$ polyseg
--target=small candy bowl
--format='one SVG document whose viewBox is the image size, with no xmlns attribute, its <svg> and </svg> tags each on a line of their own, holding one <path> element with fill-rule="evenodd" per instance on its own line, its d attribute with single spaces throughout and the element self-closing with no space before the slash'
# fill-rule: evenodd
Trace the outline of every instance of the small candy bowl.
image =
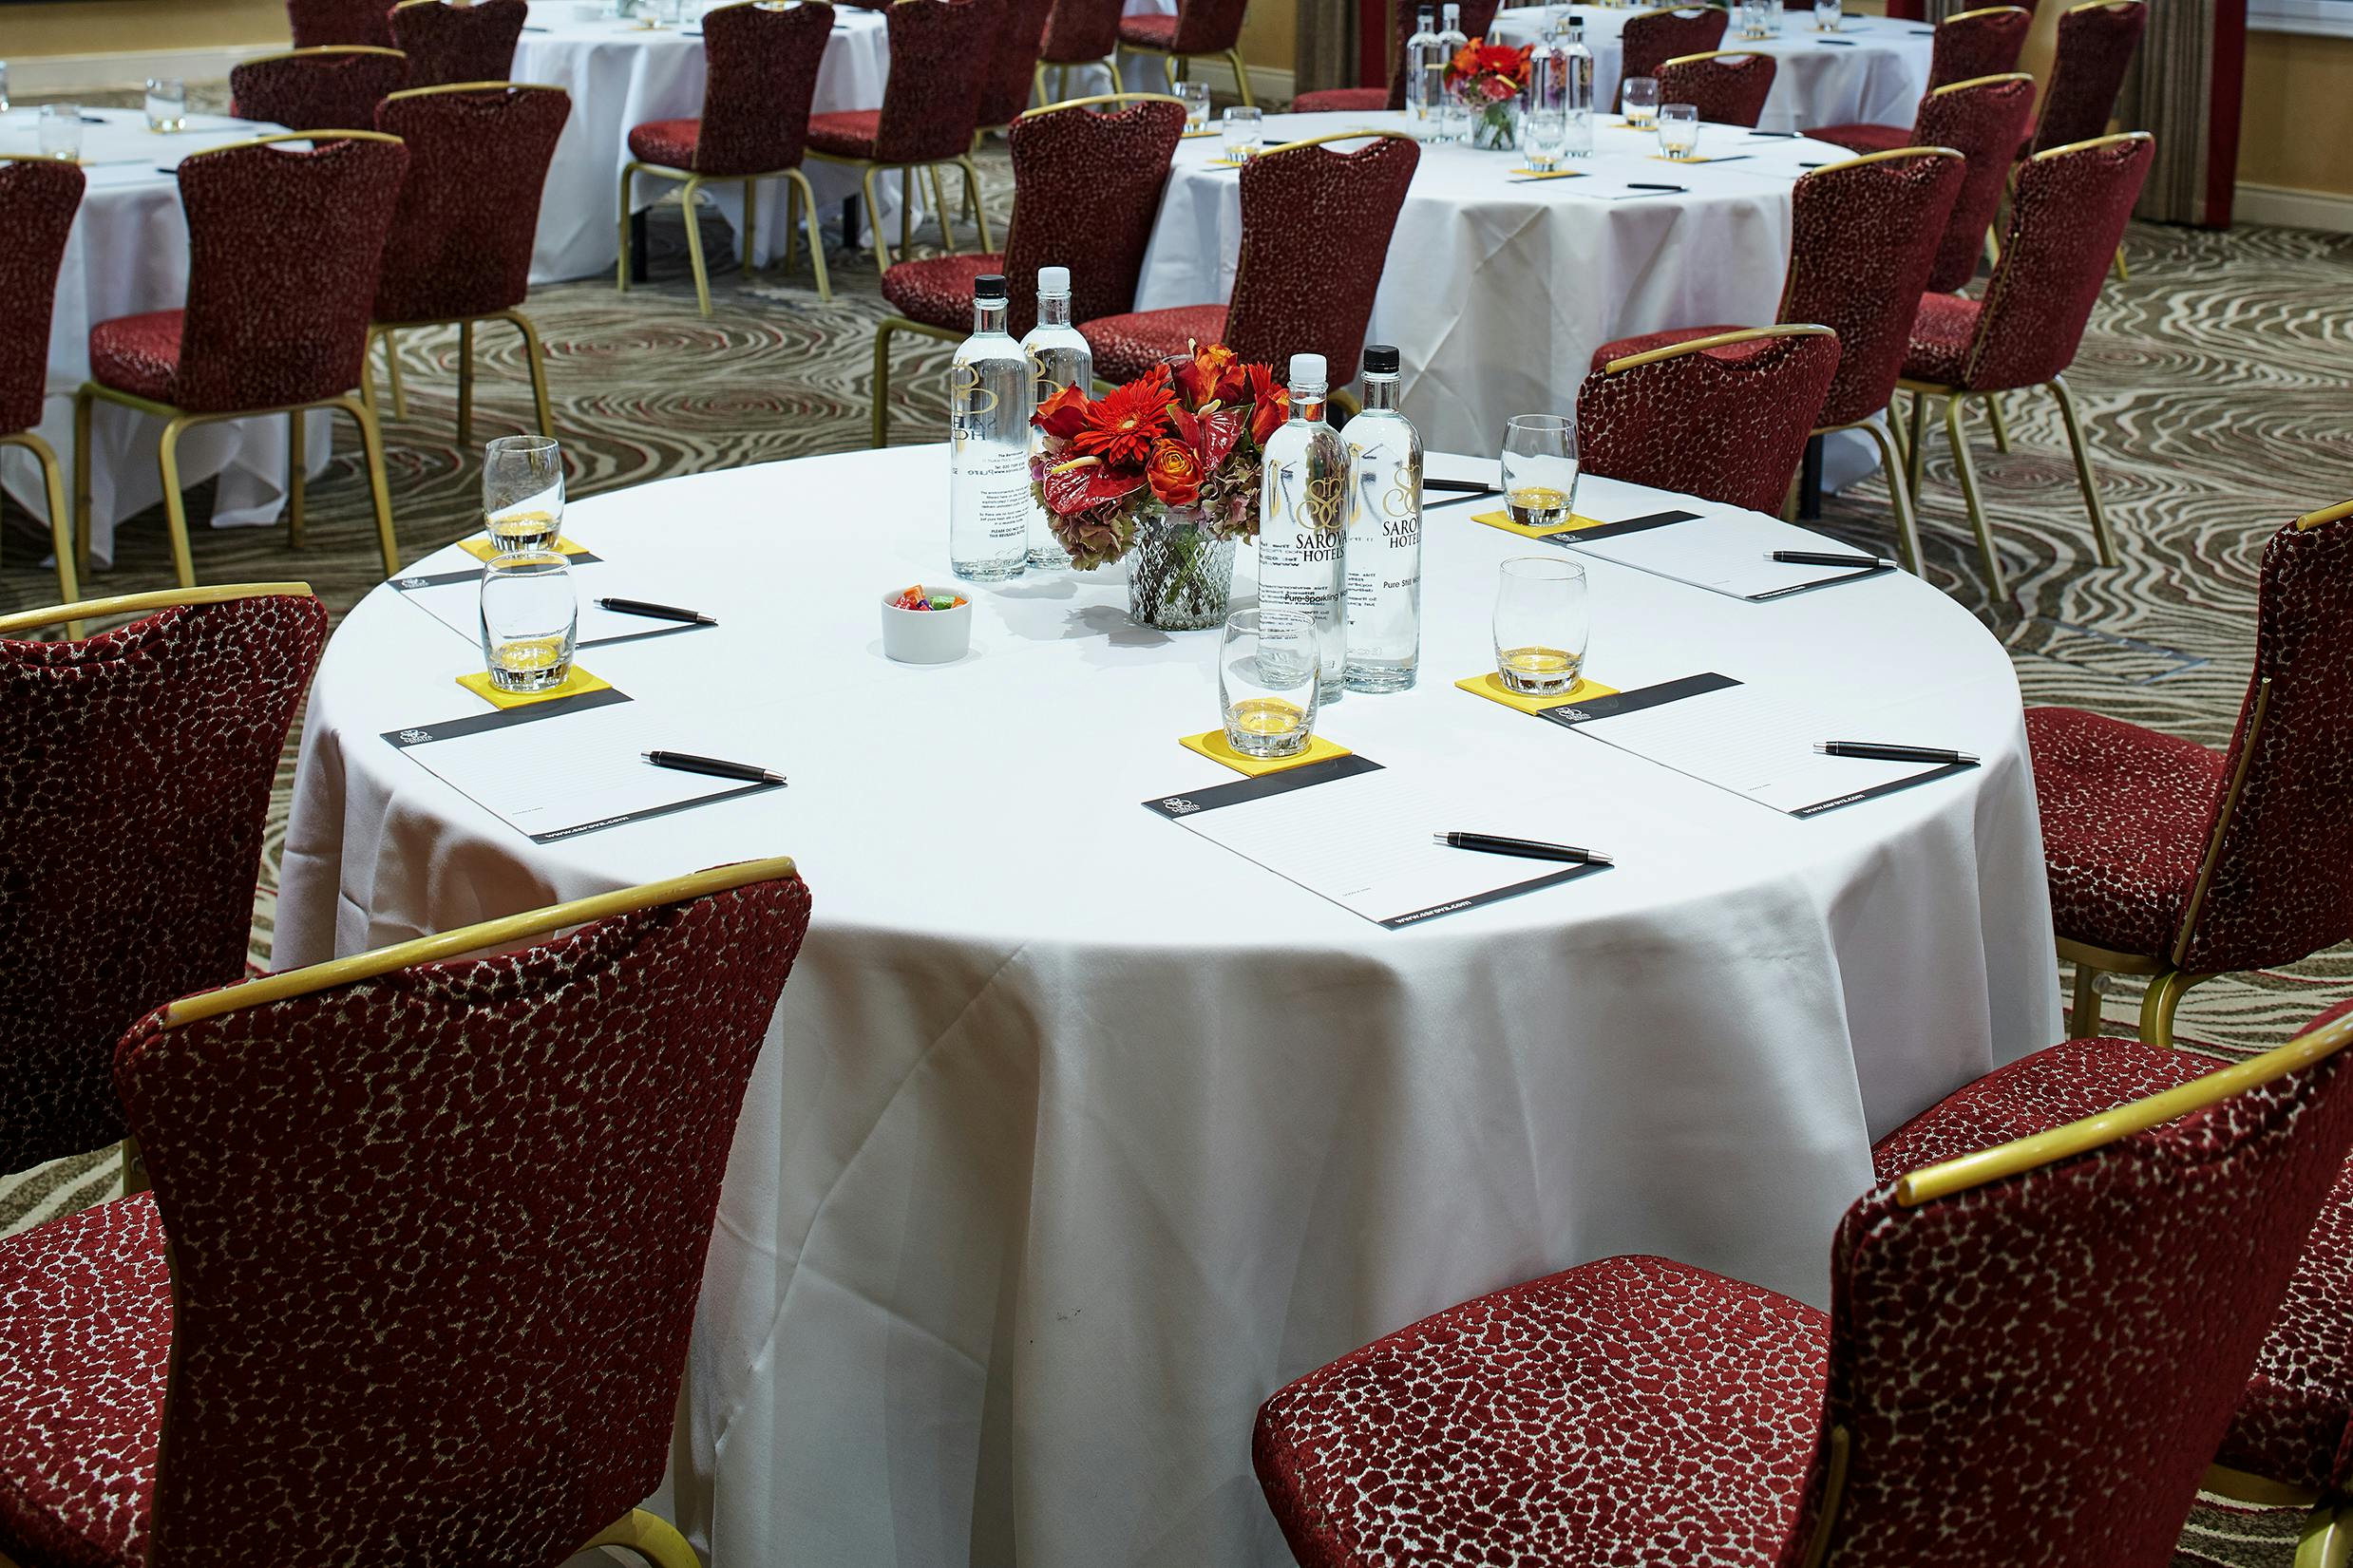
<svg viewBox="0 0 2353 1568">
<path fill-rule="evenodd" d="M 956 588 L 917 585 L 913 590 L 901 589 L 881 596 L 884 653 L 894 661 L 920 664 L 950 663 L 960 658 L 969 651 L 973 605 L 968 595 Z M 911 591 L 935 605 L 951 607 L 915 610 L 901 607 Z"/>
</svg>

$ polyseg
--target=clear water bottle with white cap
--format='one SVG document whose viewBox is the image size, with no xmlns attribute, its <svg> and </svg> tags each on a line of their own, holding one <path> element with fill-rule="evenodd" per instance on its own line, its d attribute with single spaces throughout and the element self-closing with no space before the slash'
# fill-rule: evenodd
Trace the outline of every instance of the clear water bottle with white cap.
<svg viewBox="0 0 2353 1568">
<path fill-rule="evenodd" d="M 1022 573 L 1026 560 L 1032 505 L 1029 473 L 1032 378 L 1021 346 L 1007 334 L 1008 288 L 1005 276 L 992 273 L 975 279 L 975 332 L 957 350 L 951 368 L 951 569 L 958 576 L 977 581 L 1001 580 Z"/>
<path fill-rule="evenodd" d="M 1035 404 L 1040 406 L 1056 392 L 1074 384 L 1090 393 L 1092 386 L 1092 351 L 1087 340 L 1071 323 L 1071 281 L 1068 268 L 1053 266 L 1039 269 L 1037 283 L 1038 321 L 1020 345 L 1030 360 Z M 1049 526 L 1049 513 L 1043 505 L 1033 503 L 1028 533 L 1027 566 L 1032 572 L 1067 568 L 1070 558 Z M 1043 433 L 1031 428 L 1032 477 L 1034 481 Z"/>
<path fill-rule="evenodd" d="M 1423 444 L 1414 425 L 1398 409 L 1400 356 L 1395 347 L 1375 345 L 1363 350 L 1363 409 L 1339 431 L 1351 463 L 1351 482 L 1346 522 L 1345 685 L 1353 692 L 1394 692 L 1412 689 L 1417 677 L 1421 585 Z"/>
<path fill-rule="evenodd" d="M 1316 623 L 1320 653 L 1320 702 L 1338 700 L 1344 681 L 1345 528 L 1349 482 L 1349 459 L 1345 444 L 1325 420 L 1327 365 L 1321 354 L 1293 354 L 1289 371 L 1290 418 L 1268 438 L 1263 454 L 1258 566 L 1261 608 L 1292 607 L 1309 614 Z"/>
</svg>

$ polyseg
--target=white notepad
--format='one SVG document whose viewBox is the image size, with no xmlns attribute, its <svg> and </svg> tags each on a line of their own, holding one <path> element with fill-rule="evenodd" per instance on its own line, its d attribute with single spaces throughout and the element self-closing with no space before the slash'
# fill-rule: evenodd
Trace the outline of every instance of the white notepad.
<svg viewBox="0 0 2353 1568">
<path fill-rule="evenodd" d="M 579 604 L 575 646 L 585 649 L 708 630 L 702 623 L 679 622 L 609 611 L 595 602 L 598 596 L 633 597 L 666 603 L 682 603 L 683 599 L 659 590 L 636 572 L 620 576 L 611 565 L 591 557 L 575 563 L 571 571 Z M 424 611 L 478 647 L 480 639 L 479 588 L 482 567 L 478 565 L 428 575 L 410 574 L 391 579 L 391 585 L 403 599 Z"/>
<path fill-rule="evenodd" d="M 1839 553 L 1845 548 L 1790 524 L 1743 511 L 1709 507 L 1700 511 L 1679 508 L 1636 514 L 1548 540 L 1572 550 L 1744 600 L 1767 600 L 1850 579 L 1879 575 L 1889 569 L 1786 564 L 1770 558 L 1774 550 Z"/>
</svg>

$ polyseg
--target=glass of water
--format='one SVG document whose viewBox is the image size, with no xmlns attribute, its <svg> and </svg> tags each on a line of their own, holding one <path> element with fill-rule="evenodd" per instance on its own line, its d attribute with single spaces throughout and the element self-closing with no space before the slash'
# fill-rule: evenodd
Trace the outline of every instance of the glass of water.
<svg viewBox="0 0 2353 1568">
<path fill-rule="evenodd" d="M 1176 85 L 1175 93 L 1185 108 L 1186 133 L 1197 133 L 1206 129 L 1211 103 L 1210 91 L 1206 82 L 1186 81 Z"/>
<path fill-rule="evenodd" d="M 38 124 L 38 151 L 43 157 L 66 161 L 79 161 L 83 139 L 82 110 L 77 104 L 49 104 L 40 107 Z"/>
<path fill-rule="evenodd" d="M 1555 696 L 1573 690 L 1580 680 L 1589 632 L 1586 577 L 1583 566 L 1564 556 L 1510 558 L 1502 563 L 1491 626 L 1498 677 L 1509 690 L 1528 696 Z"/>
<path fill-rule="evenodd" d="M 1577 436 L 1573 417 L 1555 415 L 1521 415 L 1509 419 L 1502 451 L 1501 479 L 1510 520 L 1524 527 L 1543 529 L 1565 527 L 1572 521 L 1579 469 Z"/>
<path fill-rule="evenodd" d="M 1843 18 L 1843 8 L 1841 0 L 1814 0 L 1813 12 L 1817 30 L 1828 33 L 1834 33 L 1840 30 Z"/>
<path fill-rule="evenodd" d="M 1255 157 L 1260 149 L 1262 134 L 1262 112 L 1255 106 L 1238 105 L 1225 109 L 1223 119 L 1224 148 L 1226 160 L 1235 162 L 1243 162 Z"/>
<path fill-rule="evenodd" d="M 1660 150 L 1667 158 L 1678 161 L 1688 161 L 1695 158 L 1699 138 L 1699 119 L 1696 105 L 1685 104 L 1667 104 L 1659 108 L 1658 134 Z"/>
<path fill-rule="evenodd" d="M 1552 171 L 1566 155 L 1567 133 L 1567 113 L 1562 108 L 1549 106 L 1525 110 L 1522 120 L 1522 140 L 1528 166 L 1539 173 Z"/>
<path fill-rule="evenodd" d="M 502 691 L 544 691 L 562 684 L 571 672 L 579 609 L 568 562 L 560 554 L 539 549 L 501 554 L 484 565 L 480 587 L 481 644 L 491 684 Z"/>
<path fill-rule="evenodd" d="M 151 78 L 145 82 L 144 111 L 150 131 L 162 134 L 177 133 L 186 129 L 187 97 L 185 83 L 181 79 Z"/>
<path fill-rule="evenodd" d="M 1220 693 L 1225 737 L 1237 753 L 1263 759 L 1296 756 L 1305 749 L 1312 736 L 1319 702 L 1321 652 L 1314 616 L 1305 611 L 1279 607 L 1235 612 L 1226 619 L 1220 653 Z"/>
<path fill-rule="evenodd" d="M 564 508 L 564 472 L 560 445 L 554 438 L 529 435 L 497 438 L 485 446 L 483 483 L 484 527 L 500 551 L 552 549 L 560 534 Z"/>
<path fill-rule="evenodd" d="M 1658 80 L 1652 77 L 1633 77 L 1625 80 L 1622 86 L 1622 108 L 1626 125 L 1631 128 L 1646 128 L 1656 123 L 1660 100 L 1660 89 Z"/>
</svg>

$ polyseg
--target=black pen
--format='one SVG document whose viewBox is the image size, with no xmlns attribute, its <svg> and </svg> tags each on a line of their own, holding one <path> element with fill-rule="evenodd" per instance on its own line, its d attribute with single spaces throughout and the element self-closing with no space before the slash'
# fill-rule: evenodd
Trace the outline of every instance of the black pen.
<svg viewBox="0 0 2353 1568">
<path fill-rule="evenodd" d="M 1470 832 L 1433 834 L 1434 841 L 1447 847 L 1522 858 L 1606 866 L 1615 864 L 1609 856 L 1577 847 Z"/>
<path fill-rule="evenodd" d="M 1739 155 L 1717 156 L 1703 160 L 1703 161 L 1717 163 L 1726 161 L 1744 161 L 1751 159 L 1755 155 Z"/>
<path fill-rule="evenodd" d="M 1626 189 L 1630 191 L 1681 193 L 1686 189 L 1679 184 L 1642 182 L 1628 182 Z"/>
<path fill-rule="evenodd" d="M 1817 744 L 1814 748 L 1818 753 L 1845 758 L 1894 762 L 1912 762 L 1951 765 L 1977 763 L 1979 759 L 1973 755 L 1948 749 L 1872 743 L 1834 741 Z"/>
<path fill-rule="evenodd" d="M 1886 569 L 1897 564 L 1889 560 L 1870 556 L 1793 550 L 1777 550 L 1771 553 L 1770 558 L 1778 563 L 1864 569 Z"/>
<path fill-rule="evenodd" d="M 595 601 L 603 608 L 616 613 L 710 626 L 717 625 L 715 618 L 698 611 L 623 597 L 600 597 Z"/>
<path fill-rule="evenodd" d="M 1752 130 L 1749 134 L 1753 137 L 1767 138 L 1794 139 L 1799 137 L 1801 133 L 1793 131 L 1772 131 L 1771 130 Z"/>
<path fill-rule="evenodd" d="M 671 769 L 752 783 L 762 783 L 783 785 L 787 782 L 782 775 L 749 765 L 691 754 L 663 751 L 642 752 L 643 759 L 651 765 Z"/>
<path fill-rule="evenodd" d="M 1422 482 L 1424 490 L 1460 493 L 1469 495 L 1502 494 L 1499 488 L 1481 481 L 1447 479 L 1425 477 Z"/>
</svg>

